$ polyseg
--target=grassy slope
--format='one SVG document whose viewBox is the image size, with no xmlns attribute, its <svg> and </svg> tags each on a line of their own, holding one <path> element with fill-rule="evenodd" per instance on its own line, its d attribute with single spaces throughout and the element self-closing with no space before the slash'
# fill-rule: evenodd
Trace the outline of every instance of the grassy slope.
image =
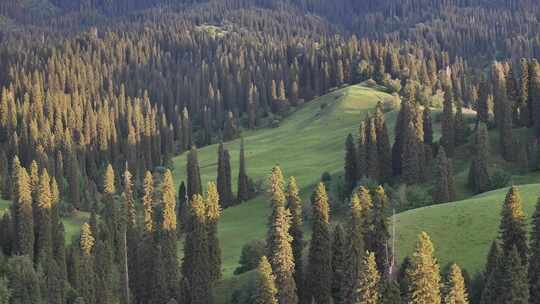
<svg viewBox="0 0 540 304">
<path fill-rule="evenodd" d="M 254 179 L 266 179 L 272 167 L 280 163 L 286 176 L 294 175 L 298 181 L 302 195 L 306 199 L 312 188 L 324 171 L 336 174 L 342 171 L 344 142 L 346 134 L 355 133 L 360 119 L 368 111 L 373 109 L 377 102 L 388 95 L 381 92 L 361 86 L 352 86 L 331 93 L 308 103 L 284 120 L 278 128 L 253 131 L 243 133 L 245 142 L 248 173 Z M 220 222 L 219 233 L 222 248 L 224 277 L 233 281 L 239 278 L 230 278 L 237 265 L 242 246 L 250 240 L 265 238 L 268 211 L 267 202 L 264 196 L 260 196 L 244 204 L 225 210 Z M 213 145 L 199 150 L 199 159 L 203 184 L 216 178 L 217 145 Z M 186 154 L 174 158 L 174 174 L 177 186 L 185 177 Z M 236 181 L 238 165 L 239 140 L 225 144 L 231 155 L 231 165 L 233 169 L 234 185 Z M 326 107 L 320 108 L 325 103 Z"/>
<path fill-rule="evenodd" d="M 476 196 L 462 201 L 439 205 L 413 210 L 396 215 L 396 237 L 400 260 L 406 256 L 412 253 L 417 236 L 422 231 L 426 231 L 431 237 L 436 249 L 436 254 L 442 266 L 452 262 L 456 262 L 472 274 L 483 269 L 490 244 L 497 237 L 500 220 L 500 212 L 508 187 Z M 525 213 L 530 217 L 532 215 L 537 198 L 540 193 L 540 183 L 519 186 Z"/>
</svg>

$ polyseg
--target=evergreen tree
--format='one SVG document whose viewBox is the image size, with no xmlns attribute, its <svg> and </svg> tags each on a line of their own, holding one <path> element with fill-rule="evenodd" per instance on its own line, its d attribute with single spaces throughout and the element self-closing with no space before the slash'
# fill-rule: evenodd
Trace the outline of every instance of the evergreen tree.
<svg viewBox="0 0 540 304">
<path fill-rule="evenodd" d="M 449 157 L 453 157 L 455 145 L 455 134 L 454 115 L 453 108 L 454 98 L 451 87 L 445 87 L 445 94 L 443 106 L 442 130 L 441 145 L 445 150 Z"/>
<path fill-rule="evenodd" d="M 379 272 L 384 275 L 388 273 L 391 257 L 389 256 L 390 248 L 388 248 L 388 243 L 390 236 L 388 229 L 387 217 L 385 212 L 388 205 L 389 200 L 382 186 L 379 186 L 375 191 L 374 195 L 373 206 L 370 216 L 369 222 L 371 229 L 370 233 L 367 236 L 368 241 L 367 242 L 368 248 L 376 257 L 377 268 Z"/>
<path fill-rule="evenodd" d="M 300 288 L 303 284 L 304 280 L 303 269 L 303 260 L 302 255 L 304 247 L 303 228 L 303 219 L 302 202 L 299 194 L 299 190 L 295 178 L 291 176 L 288 183 L 286 196 L 287 198 L 287 208 L 291 214 L 291 224 L 289 229 L 289 233 L 292 238 L 292 247 L 295 266 L 294 278 L 298 291 L 300 300 L 304 298 L 302 294 L 305 288 Z"/>
<path fill-rule="evenodd" d="M 81 267 L 78 271 L 80 277 L 78 281 L 80 285 L 77 288 L 80 295 L 85 301 L 85 303 L 92 304 L 96 303 L 95 294 L 95 284 L 94 261 L 93 250 L 94 252 L 95 239 L 87 222 L 81 226 L 80 245 L 80 252 L 81 256 L 80 267 Z"/>
<path fill-rule="evenodd" d="M 529 282 L 530 298 L 530 302 L 536 304 L 540 303 L 540 198 L 539 198 L 536 205 L 535 211 L 532 217 L 532 229 L 530 245 L 531 251 L 528 274 L 529 274 Z"/>
<path fill-rule="evenodd" d="M 238 190 L 237 197 L 238 202 L 243 202 L 249 200 L 248 178 L 246 166 L 244 140 L 242 137 L 240 145 L 239 164 L 238 186 Z"/>
<path fill-rule="evenodd" d="M 422 118 L 423 124 L 424 137 L 423 139 L 424 143 L 428 145 L 432 145 L 433 143 L 433 127 L 432 122 L 431 111 L 430 107 L 425 106 L 423 113 L 423 120 Z"/>
<path fill-rule="evenodd" d="M 311 294 L 315 303 L 321 304 L 326 303 L 331 303 L 332 270 L 331 257 L 331 236 L 329 218 L 329 209 L 328 198 L 325 187 L 323 183 L 319 183 L 316 188 L 312 196 L 313 215 L 312 234 L 309 250 L 309 285 L 311 289 Z"/>
<path fill-rule="evenodd" d="M 489 142 L 487 128 L 484 123 L 479 123 L 475 136 L 475 141 L 473 158 L 471 164 L 469 171 L 469 184 L 473 190 L 477 193 L 485 192 L 491 189 L 491 183 L 489 174 L 487 161 L 488 159 L 488 148 Z"/>
<path fill-rule="evenodd" d="M 113 168 L 111 164 L 108 164 L 105 173 L 103 187 L 103 192 L 107 194 L 112 194 L 116 193 L 115 182 L 115 177 Z"/>
<path fill-rule="evenodd" d="M 343 298 L 346 304 L 354 304 L 353 298 L 354 300 L 356 289 L 356 279 L 358 278 L 360 269 L 361 262 L 365 253 L 364 240 L 364 228 L 365 222 L 364 213 L 364 209 L 367 204 L 365 201 L 363 204 L 358 194 L 353 194 L 351 201 L 351 207 L 348 222 L 348 229 L 349 241 L 346 252 L 347 263 L 348 267 L 345 274 L 344 286 L 342 286 Z M 369 198 L 369 193 L 367 193 L 367 194 Z"/>
<path fill-rule="evenodd" d="M 10 294 L 10 303 L 15 304 L 39 304 L 43 303 L 42 299 L 43 291 L 41 285 L 41 275 L 34 269 L 33 264 L 29 256 L 13 256 L 7 261 L 6 277 Z"/>
<path fill-rule="evenodd" d="M 182 181 L 179 187 L 178 193 L 177 214 L 177 221 L 178 231 L 179 237 L 181 232 L 184 232 L 187 228 L 186 224 L 189 216 L 189 199 L 187 196 L 187 190 L 184 181 Z"/>
<path fill-rule="evenodd" d="M 17 174 L 16 183 L 16 192 L 14 206 L 14 218 L 16 239 L 15 248 L 15 253 L 19 255 L 28 255 L 32 260 L 34 256 L 34 241 L 35 237 L 34 232 L 34 224 L 32 204 L 32 194 L 31 190 L 30 179 L 26 171 L 23 167 L 19 167 L 19 171 Z"/>
<path fill-rule="evenodd" d="M 357 279 L 357 286 L 355 303 L 360 304 L 376 304 L 380 303 L 379 285 L 380 281 L 380 275 L 377 269 L 377 265 L 374 253 L 370 252 L 367 252 L 362 261 L 359 276 Z"/>
<path fill-rule="evenodd" d="M 226 208 L 233 205 L 234 197 L 232 192 L 230 160 L 229 152 L 224 148 L 222 142 L 219 146 L 218 150 L 217 183 L 217 188 L 221 202 L 223 207 Z"/>
<path fill-rule="evenodd" d="M 272 269 L 265 255 L 261 259 L 261 260 L 257 269 L 257 275 L 256 279 L 255 288 L 254 303 L 259 304 L 278 304 L 278 301 L 276 297 L 278 292 L 275 282 L 275 278 L 272 272 Z"/>
<path fill-rule="evenodd" d="M 347 261 L 346 251 L 348 242 L 343 226 L 341 224 L 337 224 L 334 229 L 332 244 L 332 291 L 333 303 L 338 304 L 344 303 L 343 294 L 342 290 L 345 285 L 345 278 L 346 270 L 348 266 Z"/>
<path fill-rule="evenodd" d="M 448 276 L 445 288 L 445 292 L 443 302 L 445 304 L 468 304 L 469 302 L 465 284 L 463 276 L 461 270 L 458 265 L 454 263 L 451 267 Z"/>
<path fill-rule="evenodd" d="M 540 134 L 540 74 L 540 65 L 535 58 L 531 63 L 529 67 L 530 78 L 529 89 L 529 105 L 531 109 L 532 122 L 534 123 L 534 128 L 537 138 Z"/>
<path fill-rule="evenodd" d="M 41 264 L 44 268 L 46 263 L 51 263 L 50 258 L 52 258 L 52 225 L 51 218 L 52 200 L 50 188 L 50 179 L 46 170 L 44 170 L 40 178 L 38 190 L 36 218 L 35 220 L 37 228 L 38 226 L 36 237 L 36 258 L 37 264 Z"/>
<path fill-rule="evenodd" d="M 527 226 L 524 212 L 523 212 L 521 199 L 518 188 L 516 186 L 512 186 L 509 190 L 504 201 L 501 213 L 500 236 L 503 252 L 506 257 L 514 247 L 516 248 L 522 263 L 527 264 L 528 253 L 527 234 Z"/>
<path fill-rule="evenodd" d="M 399 285 L 395 283 L 397 282 L 390 281 L 389 282 L 385 282 L 383 288 L 381 292 L 381 304 L 398 304 L 402 303 Z"/>
<path fill-rule="evenodd" d="M 367 176 L 367 146 L 366 129 L 366 125 L 364 121 L 362 121 L 359 126 L 357 144 L 357 160 L 356 164 L 357 168 L 356 176 L 358 180 L 366 176 Z"/>
<path fill-rule="evenodd" d="M 150 233 L 154 232 L 155 228 L 154 213 L 154 202 L 153 204 L 154 196 L 154 183 L 152 174 L 148 171 L 146 171 L 145 176 L 143 182 L 143 194 L 142 201 L 144 212 L 144 230 L 146 233 Z"/>
<path fill-rule="evenodd" d="M 440 286 L 440 277 L 439 266 L 436 259 L 433 255 L 434 251 L 433 245 L 428 235 L 424 232 L 422 232 L 419 237 L 411 262 L 411 267 L 406 271 L 410 281 L 409 292 L 409 303 L 414 304 L 437 304 L 441 303 Z"/>
<path fill-rule="evenodd" d="M 209 252 L 209 257 L 210 275 L 212 280 L 217 282 L 221 277 L 221 267 L 222 263 L 221 258 L 221 250 L 218 235 L 218 222 L 221 215 L 220 198 L 216 186 L 213 182 L 209 182 L 207 188 L 206 200 L 207 216 L 208 242 Z"/>
<path fill-rule="evenodd" d="M 402 175 L 404 182 L 410 185 L 419 182 L 421 177 L 420 170 L 419 148 L 423 146 L 420 146 L 417 138 L 413 121 L 410 121 L 406 130 L 404 138 L 404 144 L 402 158 Z"/>
<path fill-rule="evenodd" d="M 179 275 L 178 270 L 179 268 L 177 252 L 178 252 L 176 230 L 177 232 L 176 202 L 173 178 L 171 172 L 168 168 L 164 173 L 161 188 L 161 199 L 162 205 L 161 210 L 162 220 L 161 218 L 160 237 L 159 235 L 162 254 L 160 262 L 163 268 L 162 273 L 161 274 L 166 285 L 167 299 L 174 298 L 178 295 Z"/>
<path fill-rule="evenodd" d="M 487 258 L 486 267 L 484 274 L 485 281 L 481 296 L 481 304 L 498 303 L 501 298 L 501 291 L 499 285 L 501 280 L 502 260 L 501 253 L 497 242 L 493 241 Z"/>
<path fill-rule="evenodd" d="M 367 132 L 367 175 L 370 178 L 377 180 L 379 179 L 379 163 L 378 144 L 378 140 L 375 125 L 374 119 L 368 119 L 366 124 L 368 125 Z"/>
<path fill-rule="evenodd" d="M 501 303 L 524 304 L 529 304 L 529 291 L 527 277 L 527 269 L 526 262 L 523 262 L 516 247 L 515 246 L 505 255 L 502 268 L 501 281 L 499 285 L 501 288 Z"/>
<path fill-rule="evenodd" d="M 379 162 L 378 166 L 379 170 L 379 177 L 382 182 L 387 182 L 392 175 L 392 168 L 391 163 L 392 159 L 390 142 L 388 132 L 385 121 L 381 101 L 377 105 L 375 114 L 374 119 L 376 132 L 378 157 Z"/>
<path fill-rule="evenodd" d="M 444 149 L 442 146 L 439 150 L 435 171 L 435 188 L 433 192 L 433 201 L 440 203 L 449 202 L 453 200 L 455 191 L 453 186 L 454 184 L 450 161 L 446 158 L 446 154 Z"/>
<path fill-rule="evenodd" d="M 346 141 L 345 156 L 345 166 L 344 171 L 345 171 L 344 175 L 345 183 L 345 195 L 348 196 L 356 186 L 358 169 L 357 166 L 357 152 L 355 147 L 354 140 L 351 134 L 349 134 Z"/>
<path fill-rule="evenodd" d="M 209 260 L 208 234 L 206 221 L 207 217 L 207 209 L 201 195 L 195 194 L 191 200 L 189 228 L 186 238 L 184 248 L 184 258 L 182 266 L 183 275 L 189 287 L 189 295 L 186 296 L 191 304 L 204 304 L 213 302 L 211 286 L 212 281 Z"/>
<path fill-rule="evenodd" d="M 297 303 L 298 299 L 297 294 L 297 288 L 294 279 L 294 270 L 295 266 L 292 245 L 292 238 L 289 232 L 291 219 L 290 218 L 290 213 L 285 207 L 285 200 L 283 175 L 280 168 L 276 166 L 272 170 L 269 183 L 269 190 L 273 211 L 270 220 L 270 225 L 267 238 L 267 243 L 269 255 L 269 261 L 276 279 L 276 285 L 278 289 L 278 300 L 280 304 L 292 304 Z"/>
<path fill-rule="evenodd" d="M 197 150 L 193 145 L 188 153 L 187 160 L 187 189 L 188 199 L 192 199 L 193 195 L 198 194 L 202 194 L 202 187 L 200 173 L 199 165 L 198 161 Z"/>
</svg>

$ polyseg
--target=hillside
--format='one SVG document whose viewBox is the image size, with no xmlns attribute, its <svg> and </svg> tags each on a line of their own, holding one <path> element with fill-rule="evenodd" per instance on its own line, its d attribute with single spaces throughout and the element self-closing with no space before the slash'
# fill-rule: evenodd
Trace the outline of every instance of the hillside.
<svg viewBox="0 0 540 304">
<path fill-rule="evenodd" d="M 252 179 L 265 181 L 272 167 L 277 163 L 281 166 L 286 176 L 295 176 L 301 189 L 302 198 L 306 199 L 312 188 L 324 171 L 334 175 L 343 171 L 343 153 L 345 138 L 348 133 L 354 133 L 361 118 L 381 100 L 390 96 L 383 92 L 360 85 L 355 85 L 338 90 L 309 102 L 281 122 L 280 127 L 243 133 L 245 144 L 247 167 L 248 174 Z M 251 240 L 264 238 L 266 231 L 267 212 L 268 210 L 264 196 L 260 196 L 244 204 L 225 210 L 219 224 L 220 237 L 223 254 L 223 262 L 224 278 L 230 277 L 237 265 L 242 245 Z M 217 144 L 199 149 L 198 154 L 203 184 L 215 180 L 217 168 Z M 239 153 L 239 139 L 225 144 L 231 155 L 231 164 L 233 175 L 233 188 L 236 192 L 236 183 Z M 186 153 L 174 159 L 174 175 L 177 187 L 185 177 Z"/>
<path fill-rule="evenodd" d="M 427 232 L 434 243 L 437 257 L 442 267 L 451 262 L 456 262 L 472 274 L 482 270 L 485 264 L 487 254 L 492 241 L 497 237 L 500 220 L 500 212 L 508 187 L 489 192 L 461 201 L 427 207 L 413 210 L 396 215 L 396 237 L 399 260 L 412 253 L 415 242 L 419 233 L 423 231 Z M 539 188 L 540 184 L 528 184 L 519 187 L 524 210 L 529 218 L 532 214 L 540 192 Z"/>
</svg>

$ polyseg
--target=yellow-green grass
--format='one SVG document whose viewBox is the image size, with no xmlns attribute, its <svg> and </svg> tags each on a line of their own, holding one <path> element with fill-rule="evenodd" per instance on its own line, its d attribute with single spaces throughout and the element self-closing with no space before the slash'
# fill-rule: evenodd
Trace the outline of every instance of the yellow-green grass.
<svg viewBox="0 0 540 304">
<path fill-rule="evenodd" d="M 286 176 L 295 176 L 301 189 L 301 194 L 305 199 L 324 171 L 334 174 L 343 171 L 344 144 L 347 133 L 357 133 L 358 123 L 368 111 L 373 110 L 378 101 L 388 97 L 386 93 L 359 85 L 355 85 L 338 90 L 309 102 L 282 121 L 279 127 L 275 128 L 244 132 L 245 149 L 248 175 L 256 180 L 260 179 L 265 181 L 272 167 L 277 164 L 281 166 Z M 224 278 L 230 278 L 237 265 L 242 246 L 249 241 L 255 239 L 264 239 L 268 213 L 268 202 L 263 194 L 241 205 L 225 210 L 220 221 L 219 232 L 223 255 L 223 264 Z M 198 154 L 203 184 L 216 179 L 217 144 L 199 149 Z M 231 155 L 231 166 L 233 170 L 233 184 L 236 184 L 239 152 L 239 139 L 225 144 Z M 177 186 L 185 178 L 186 154 L 174 158 L 174 174 Z"/>
<path fill-rule="evenodd" d="M 508 187 L 489 192 L 461 201 L 411 210 L 395 216 L 396 240 L 399 261 L 412 253 L 419 233 L 424 231 L 429 234 L 434 244 L 437 257 L 442 267 L 448 263 L 455 262 L 473 274 L 483 269 L 490 244 L 498 235 L 498 229 L 500 221 L 500 212 Z M 519 185 L 521 196 L 528 223 L 533 212 L 540 190 L 540 184 Z"/>
</svg>

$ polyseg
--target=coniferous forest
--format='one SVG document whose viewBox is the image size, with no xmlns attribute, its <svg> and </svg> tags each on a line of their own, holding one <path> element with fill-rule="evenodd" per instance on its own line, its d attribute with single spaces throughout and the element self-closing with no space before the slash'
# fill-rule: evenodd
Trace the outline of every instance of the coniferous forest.
<svg viewBox="0 0 540 304">
<path fill-rule="evenodd" d="M 540 304 L 540 2 L 531 0 L 0 0 L 0 304 Z"/>
</svg>

